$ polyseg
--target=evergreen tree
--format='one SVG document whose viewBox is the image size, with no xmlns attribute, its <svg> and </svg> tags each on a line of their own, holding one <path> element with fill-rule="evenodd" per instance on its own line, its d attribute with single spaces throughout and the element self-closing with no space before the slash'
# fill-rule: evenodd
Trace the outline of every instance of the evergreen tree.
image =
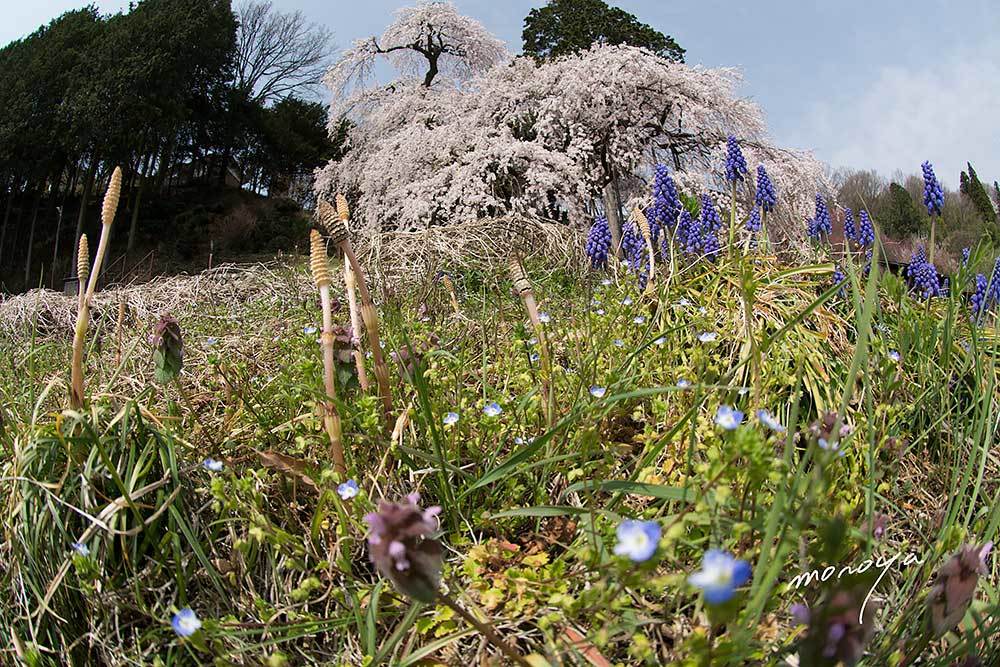
<svg viewBox="0 0 1000 667">
<path fill-rule="evenodd" d="M 924 217 L 908 191 L 902 186 L 893 181 L 889 187 L 885 195 L 886 200 L 882 206 L 882 227 L 889 236 L 896 238 L 902 238 L 918 234 L 924 225 Z"/>
<path fill-rule="evenodd" d="M 522 34 L 524 53 L 538 59 L 553 58 L 589 49 L 594 42 L 613 45 L 623 44 L 645 48 L 672 61 L 683 62 L 685 51 L 672 38 L 641 22 L 633 15 L 619 8 L 610 6 L 602 0 L 550 0 L 546 6 L 531 10 L 525 20 Z"/>
<path fill-rule="evenodd" d="M 968 186 L 967 191 L 963 191 L 970 199 L 986 224 L 987 229 L 990 230 L 991 235 L 995 235 L 1000 229 L 997 228 L 997 215 L 988 193 L 979 178 L 971 164 L 967 162 L 968 170 Z"/>
</svg>

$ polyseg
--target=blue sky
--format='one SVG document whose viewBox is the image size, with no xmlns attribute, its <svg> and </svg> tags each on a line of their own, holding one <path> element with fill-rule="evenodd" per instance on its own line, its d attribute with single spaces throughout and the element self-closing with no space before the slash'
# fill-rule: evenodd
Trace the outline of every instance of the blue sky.
<svg viewBox="0 0 1000 667">
<path fill-rule="evenodd" d="M 720 0 L 619 0 L 614 3 L 676 39 L 687 51 L 688 62 L 713 66 L 737 66 L 745 75 L 743 93 L 758 102 L 765 111 L 771 133 L 779 144 L 813 150 L 819 158 L 834 166 L 873 168 L 890 177 L 897 170 L 916 172 L 924 158 L 935 163 L 939 176 L 953 188 L 966 160 L 971 161 L 982 179 L 1000 180 L 1000 4 L 992 0 L 876 0 L 735 2 Z M 273 0 L 279 10 L 302 10 L 311 20 L 331 27 L 339 47 L 347 46 L 355 39 L 380 32 L 405 0 Z M 480 20 L 517 53 L 523 21 L 530 8 L 544 5 L 544 0 L 454 0 L 459 10 Z M 0 44 L 23 35 L 61 12 L 85 4 L 82 0 L 38 0 L 34 2 L 4 0 Z M 105 13 L 127 8 L 127 0 L 99 0 L 94 3 Z"/>
</svg>

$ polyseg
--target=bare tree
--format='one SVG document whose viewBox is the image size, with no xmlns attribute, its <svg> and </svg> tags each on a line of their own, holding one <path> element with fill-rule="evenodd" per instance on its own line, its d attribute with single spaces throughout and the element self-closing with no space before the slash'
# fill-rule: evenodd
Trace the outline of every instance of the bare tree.
<svg viewBox="0 0 1000 667">
<path fill-rule="evenodd" d="M 248 0 L 237 7 L 239 26 L 237 38 L 236 75 L 237 86 L 244 91 L 249 99 L 265 104 L 278 100 L 296 92 L 309 91 L 319 83 L 329 66 L 333 49 L 331 32 L 325 27 L 308 22 L 300 11 L 284 13 L 275 10 L 271 1 Z"/>
</svg>

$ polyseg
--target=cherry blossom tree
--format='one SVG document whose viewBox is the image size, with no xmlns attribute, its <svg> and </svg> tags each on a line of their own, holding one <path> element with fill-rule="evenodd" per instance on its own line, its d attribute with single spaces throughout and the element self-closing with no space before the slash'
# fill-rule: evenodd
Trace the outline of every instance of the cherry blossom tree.
<svg viewBox="0 0 1000 667">
<path fill-rule="evenodd" d="M 678 64 L 636 47 L 595 45 L 590 50 L 538 64 L 529 58 L 501 58 L 496 41 L 477 24 L 475 31 L 448 5 L 433 3 L 402 11 L 380 40 L 355 45 L 331 71 L 326 82 L 342 97 L 330 120 L 337 123 L 345 112 L 353 119 L 347 155 L 319 172 L 316 185 L 320 195 L 341 189 L 354 199 L 357 220 L 371 233 L 381 229 L 414 229 L 511 213 L 587 224 L 597 208 L 607 213 L 617 243 L 622 200 L 642 194 L 640 185 L 654 163 L 664 161 L 683 175 L 683 184 L 706 191 L 723 190 L 721 165 L 728 133 L 739 137 L 749 162 L 765 164 L 779 192 L 779 214 L 769 218 L 769 230 L 782 232 L 801 243 L 803 221 L 824 178 L 820 163 L 807 154 L 778 148 L 767 139 L 761 110 L 753 103 L 737 94 L 739 72 Z M 463 57 L 449 56 L 450 79 L 426 77 L 433 70 L 417 67 L 423 54 L 412 48 L 389 51 L 394 46 L 427 42 L 429 13 L 466 28 L 446 33 L 470 35 L 463 43 Z M 384 87 L 358 86 L 348 91 L 350 82 L 367 81 L 375 57 L 404 53 L 400 80 Z M 749 205 L 753 192 L 749 190 L 738 195 Z"/>
</svg>

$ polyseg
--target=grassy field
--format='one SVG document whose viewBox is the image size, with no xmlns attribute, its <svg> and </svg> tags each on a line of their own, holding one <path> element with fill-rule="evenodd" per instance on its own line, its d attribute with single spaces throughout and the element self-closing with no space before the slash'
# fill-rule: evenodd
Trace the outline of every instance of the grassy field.
<svg viewBox="0 0 1000 667">
<path fill-rule="evenodd" d="M 219 272 L 128 292 L 122 320 L 112 291 L 95 315 L 86 350 L 87 405 L 76 412 L 67 407 L 73 301 L 56 296 L 0 333 L 0 434 L 4 519 L 0 551 L 5 663 L 143 665 L 348 665 L 507 664 L 482 625 L 537 665 L 640 665 L 854 664 L 875 665 L 1000 665 L 997 575 L 985 552 L 957 574 L 945 566 L 963 547 L 995 541 L 1000 523 L 998 472 L 998 341 L 992 320 L 974 327 L 960 289 L 973 281 L 970 270 L 952 278 L 952 297 L 920 300 L 895 276 L 847 262 L 845 284 L 832 284 L 833 264 L 824 260 L 793 266 L 750 253 L 661 269 L 645 294 L 621 265 L 606 271 L 552 269 L 537 257 L 525 263 L 544 321 L 540 339 L 503 267 L 450 267 L 456 300 L 442 279 L 383 286 L 376 291 L 384 348 L 391 364 L 392 420 L 385 424 L 376 390 L 362 390 L 348 349 L 337 357 L 338 406 L 353 498 L 333 469 L 322 416 L 324 395 L 319 303 L 304 261 Z M 416 491 L 422 506 L 438 505 L 447 603 L 412 601 L 377 572 L 367 554 L 365 514 Z M 183 330 L 183 371 L 174 381 L 156 382 L 149 334 L 166 305 Z M 709 549 L 723 551 L 749 566 L 750 576 L 719 597 L 696 576 Z M 652 554 L 625 549 L 628 519 L 656 522 Z M 197 633 L 178 632 L 170 621 L 184 607 L 202 622 Z M 796 586 L 795 575 L 829 566 L 838 571 Z M 349 325 L 346 302 L 333 314 L 337 324 Z"/>
</svg>

